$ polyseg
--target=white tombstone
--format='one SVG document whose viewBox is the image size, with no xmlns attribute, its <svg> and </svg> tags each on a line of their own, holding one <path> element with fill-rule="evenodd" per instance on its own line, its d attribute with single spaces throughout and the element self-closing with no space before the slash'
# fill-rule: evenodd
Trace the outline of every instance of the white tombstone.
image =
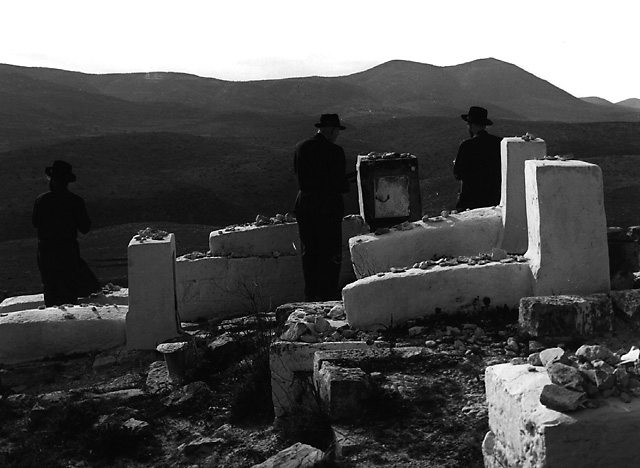
<svg viewBox="0 0 640 468">
<path fill-rule="evenodd" d="M 578 161 L 539 160 L 525 162 L 527 205 L 527 220 L 529 228 L 529 247 L 525 257 L 529 258 L 534 278 L 534 295 L 539 296 L 563 294 L 585 295 L 610 291 L 610 284 L 607 235 L 601 168 L 596 165 Z"/>
<path fill-rule="evenodd" d="M 126 318 L 127 347 L 131 349 L 155 349 L 158 344 L 168 339 L 174 338 L 180 334 L 180 330 L 176 307 L 175 276 L 175 258 L 176 254 L 174 234 L 168 234 L 163 240 L 146 239 L 138 241 L 135 236 L 129 243 L 128 252 L 129 311 Z"/>
<path fill-rule="evenodd" d="M 501 145 L 502 171 L 501 199 L 503 232 L 502 233 L 501 248 L 510 253 L 524 253 L 527 249 L 528 238 L 526 209 L 524 164 L 526 160 L 541 159 L 546 155 L 546 143 L 543 139 L 526 140 L 520 137 L 508 137 L 502 139 Z"/>
</svg>

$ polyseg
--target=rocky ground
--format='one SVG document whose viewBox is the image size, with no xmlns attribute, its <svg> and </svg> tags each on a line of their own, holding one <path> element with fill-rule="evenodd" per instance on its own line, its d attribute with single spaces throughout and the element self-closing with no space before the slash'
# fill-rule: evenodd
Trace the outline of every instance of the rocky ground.
<svg viewBox="0 0 640 468">
<path fill-rule="evenodd" d="M 186 326 L 197 351 L 188 356 L 188 369 L 181 385 L 171 382 L 161 355 L 154 352 L 128 352 L 120 350 L 9 367 L 1 370 L 0 427 L 0 466 L 50 467 L 161 466 L 250 467 L 298 441 L 331 453 L 339 437 L 343 458 L 326 457 L 325 466 L 362 467 L 378 466 L 425 467 L 483 467 L 480 444 L 488 429 L 484 394 L 483 375 L 485 366 L 527 356 L 540 345 L 518 335 L 515 311 L 485 310 L 475 317 L 435 317 L 378 333 L 355 332 L 354 339 L 386 342 L 389 347 L 422 346 L 430 349 L 429 358 L 391 364 L 385 369 L 365 369 L 375 378 L 384 373 L 385 385 L 368 399 L 362 412 L 347 421 L 332 424 L 320 409 L 309 407 L 287 423 L 274 428 L 268 368 L 268 347 L 276 332 L 274 314 Z M 617 320 L 615 333 L 589 341 L 606 345 L 613 350 L 628 350 L 637 335 L 635 325 Z M 574 349 L 582 343 L 544 343 Z"/>
</svg>

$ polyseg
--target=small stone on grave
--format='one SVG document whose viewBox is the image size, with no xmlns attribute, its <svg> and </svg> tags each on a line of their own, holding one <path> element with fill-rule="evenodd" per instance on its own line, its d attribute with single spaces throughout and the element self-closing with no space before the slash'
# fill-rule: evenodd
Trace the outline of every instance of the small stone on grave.
<svg viewBox="0 0 640 468">
<path fill-rule="evenodd" d="M 560 412 L 568 412 L 577 410 L 585 403 L 586 399 L 585 393 L 571 390 L 555 384 L 550 384 L 544 386 L 540 396 L 540 402 L 547 407 Z"/>
</svg>

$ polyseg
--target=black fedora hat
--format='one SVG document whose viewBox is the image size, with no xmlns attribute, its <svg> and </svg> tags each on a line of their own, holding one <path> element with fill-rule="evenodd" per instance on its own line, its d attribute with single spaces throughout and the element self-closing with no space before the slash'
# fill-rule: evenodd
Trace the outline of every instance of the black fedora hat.
<svg viewBox="0 0 640 468">
<path fill-rule="evenodd" d="M 70 182 L 74 182 L 76 178 L 72 171 L 72 165 L 64 161 L 60 160 L 55 160 L 52 166 L 45 168 L 45 174 L 51 178 L 62 181 Z"/>
<path fill-rule="evenodd" d="M 346 127 L 342 126 L 339 118 L 338 114 L 322 114 L 320 118 L 320 122 L 319 122 L 314 125 L 318 128 L 325 127 L 336 127 L 342 130 L 346 130 Z"/>
<path fill-rule="evenodd" d="M 494 123 L 489 119 L 487 118 L 488 112 L 486 108 L 475 106 L 471 106 L 467 114 L 462 114 L 461 118 L 467 122 L 482 125 L 491 125 Z"/>
</svg>

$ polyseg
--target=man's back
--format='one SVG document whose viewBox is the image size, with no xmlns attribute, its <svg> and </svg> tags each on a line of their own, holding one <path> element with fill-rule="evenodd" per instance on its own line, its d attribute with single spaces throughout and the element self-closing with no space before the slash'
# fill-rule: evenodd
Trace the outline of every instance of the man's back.
<svg viewBox="0 0 640 468">
<path fill-rule="evenodd" d="M 73 241 L 77 239 L 77 231 L 84 233 L 88 232 L 90 228 L 90 223 L 83 199 L 67 190 L 55 190 L 41 194 L 35 201 L 33 213 L 33 224 L 37 229 L 38 239 L 44 241 L 62 242 Z"/>
<path fill-rule="evenodd" d="M 318 133 L 313 137 L 297 144 L 294 157 L 294 167 L 297 177 L 300 191 L 304 193 L 332 193 L 337 194 L 346 192 L 348 188 L 345 177 L 345 154 L 341 147 L 329 141 L 322 135 Z"/>
<path fill-rule="evenodd" d="M 501 177 L 501 165 L 500 144 L 501 138 L 490 134 L 485 131 L 481 131 L 475 137 L 465 140 L 460 146 L 454 166 L 454 174 L 457 179 L 462 181 L 462 188 L 457 206 L 458 209 L 470 209 L 487 206 L 494 206 L 500 203 Z"/>
</svg>

